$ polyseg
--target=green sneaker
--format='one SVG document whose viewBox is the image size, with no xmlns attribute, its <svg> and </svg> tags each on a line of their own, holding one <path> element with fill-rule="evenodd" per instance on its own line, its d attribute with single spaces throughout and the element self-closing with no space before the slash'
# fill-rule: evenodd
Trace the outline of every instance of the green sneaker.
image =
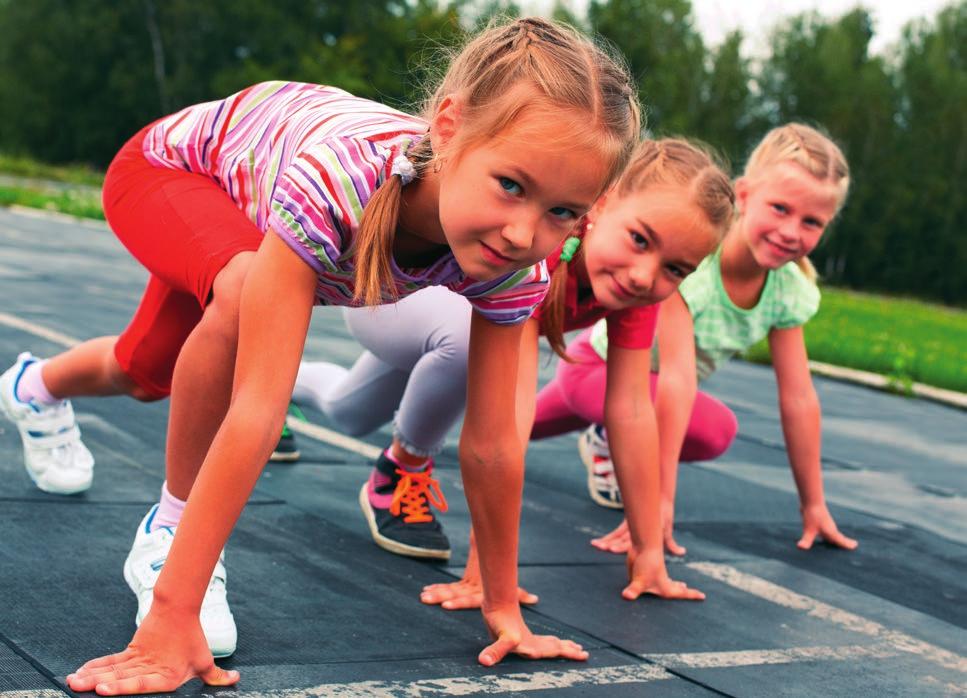
<svg viewBox="0 0 967 698">
<path fill-rule="evenodd" d="M 294 435 L 287 425 L 284 425 L 278 443 L 269 458 L 269 462 L 294 462 L 298 460 L 301 454 L 298 448 Z M 301 411 L 295 405 L 290 405 L 288 412 L 305 422 L 305 418 Z"/>
</svg>

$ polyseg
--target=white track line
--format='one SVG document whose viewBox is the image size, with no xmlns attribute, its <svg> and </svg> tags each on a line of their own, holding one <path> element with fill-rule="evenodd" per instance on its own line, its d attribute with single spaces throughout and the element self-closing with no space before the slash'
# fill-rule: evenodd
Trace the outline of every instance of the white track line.
<svg viewBox="0 0 967 698">
<path fill-rule="evenodd" d="M 354 452 L 374 460 L 380 456 L 382 449 L 354 438 L 312 423 L 304 421 L 290 415 L 285 421 L 291 430 L 300 434 L 349 451 Z"/>
<path fill-rule="evenodd" d="M 600 668 L 511 674 L 500 676 L 454 677 L 408 681 L 368 681 L 338 684 L 324 684 L 308 688 L 268 691 L 238 692 L 239 698 L 288 698 L 324 696 L 330 698 L 421 698 L 425 696 L 456 696 L 489 695 L 527 691 L 569 688 L 583 686 L 643 683 L 674 678 L 672 674 L 657 666 L 645 664 L 634 664 Z"/>
<path fill-rule="evenodd" d="M 785 607 L 806 612 L 810 616 L 836 624 L 848 630 L 875 638 L 879 644 L 891 646 L 899 652 L 914 654 L 945 668 L 967 674 L 967 658 L 945 649 L 915 638 L 902 632 L 889 629 L 879 623 L 790 590 L 769 581 L 741 571 L 729 565 L 709 562 L 688 563 L 688 567 L 728 585 Z"/>
<path fill-rule="evenodd" d="M 731 668 L 735 667 L 819 661 L 841 661 L 870 658 L 885 658 L 899 655 L 901 650 L 890 644 L 858 645 L 797 647 L 788 649 L 730 651 L 720 652 L 703 652 L 676 654 L 641 654 L 642 658 L 671 669 L 696 668 L 700 669 L 715 668 Z"/>
<path fill-rule="evenodd" d="M 6 313 L 0 311 L 0 324 L 29 333 L 65 347 L 69 348 L 79 344 L 81 340 Z"/>
<path fill-rule="evenodd" d="M 54 689 L 31 689 L 28 690 L 0 691 L 0 698 L 64 698 L 67 694 L 62 691 Z"/>
</svg>

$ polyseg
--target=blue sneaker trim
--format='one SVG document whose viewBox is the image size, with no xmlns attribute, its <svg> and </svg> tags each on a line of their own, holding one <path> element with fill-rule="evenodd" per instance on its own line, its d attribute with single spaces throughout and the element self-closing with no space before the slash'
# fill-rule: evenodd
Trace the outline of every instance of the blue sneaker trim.
<svg viewBox="0 0 967 698">
<path fill-rule="evenodd" d="M 32 358 L 25 361 L 21 366 L 20 370 L 15 378 L 13 382 L 12 389 L 13 397 L 16 402 L 26 405 L 39 414 L 40 410 L 32 401 L 24 401 L 19 398 L 18 391 L 19 383 L 27 367 L 37 362 L 37 359 Z"/>
<path fill-rule="evenodd" d="M 144 529 L 145 533 L 151 533 L 151 524 L 159 508 L 159 504 L 154 504 L 146 520 Z"/>
</svg>

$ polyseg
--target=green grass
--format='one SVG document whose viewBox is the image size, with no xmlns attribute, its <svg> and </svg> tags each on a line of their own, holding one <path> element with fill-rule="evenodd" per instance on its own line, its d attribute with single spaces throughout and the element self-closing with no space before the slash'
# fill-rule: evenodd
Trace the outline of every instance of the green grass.
<svg viewBox="0 0 967 698">
<path fill-rule="evenodd" d="M 20 187 L 9 187 L 0 185 L 0 206 L 18 205 L 58 212 L 86 218 L 104 219 L 99 190 L 83 190 L 45 191 Z"/>
<path fill-rule="evenodd" d="M 17 176 L 34 178 L 66 183 L 99 187 L 103 184 L 104 173 L 83 165 L 68 165 L 60 166 L 44 164 L 25 157 L 15 156 L 0 153 L 0 173 Z"/>
<path fill-rule="evenodd" d="M 824 287 L 820 311 L 804 328 L 808 352 L 811 359 L 840 366 L 868 371 L 887 376 L 899 392 L 908 392 L 910 383 L 917 382 L 967 393 L 967 311 L 913 300 L 868 294 Z M 769 362 L 768 344 L 764 341 L 749 350 L 745 356 L 752 361 Z"/>
</svg>

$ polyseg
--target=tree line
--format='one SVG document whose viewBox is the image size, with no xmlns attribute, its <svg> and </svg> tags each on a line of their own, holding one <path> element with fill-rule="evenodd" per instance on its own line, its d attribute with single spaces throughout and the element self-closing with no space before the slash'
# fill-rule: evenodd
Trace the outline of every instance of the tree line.
<svg viewBox="0 0 967 698">
<path fill-rule="evenodd" d="M 581 16 L 558 4 L 553 15 L 607 39 L 625 56 L 637 80 L 652 135 L 689 135 L 711 144 L 738 169 L 757 140 L 770 127 L 794 119 L 822 125 L 843 147 L 851 163 L 853 187 L 845 210 L 812 258 L 826 282 L 862 289 L 914 295 L 964 306 L 967 297 L 967 206 L 963 183 L 967 172 L 967 0 L 952 3 L 934 17 L 909 23 L 896 45 L 881 56 L 869 52 L 874 30 L 871 14 L 859 8 L 832 19 L 810 12 L 781 21 L 771 33 L 766 55 L 752 59 L 743 54 L 744 34 L 733 31 L 720 45 L 707 47 L 696 27 L 690 0 L 592 0 Z M 201 3 L 185 0 L 0 0 L 0 150 L 56 163 L 84 162 L 103 167 L 127 138 L 145 123 L 188 104 L 219 98 L 261 79 L 287 79 L 330 84 L 403 108 L 413 108 L 441 65 L 438 54 L 459 43 L 464 30 L 496 13 L 519 13 L 512 3 L 423 0 L 211 0 Z"/>
</svg>

